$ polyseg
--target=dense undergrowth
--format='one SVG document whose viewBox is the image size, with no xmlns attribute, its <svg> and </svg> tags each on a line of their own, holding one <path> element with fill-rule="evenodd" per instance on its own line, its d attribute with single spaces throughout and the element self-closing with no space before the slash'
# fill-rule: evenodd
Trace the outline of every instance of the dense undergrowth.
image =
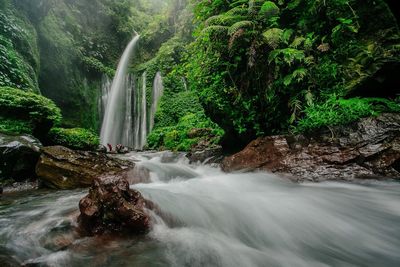
<svg viewBox="0 0 400 267">
<path fill-rule="evenodd" d="M 89 130 L 81 128 L 72 128 L 68 129 L 62 128 L 57 128 L 55 127 L 50 130 L 47 137 L 47 144 L 52 145 L 60 145 L 74 149 L 83 150 L 96 150 L 100 143 L 98 135 Z"/>
<path fill-rule="evenodd" d="M 160 71 L 163 77 L 164 93 L 156 112 L 154 128 L 148 138 L 148 148 L 155 149 L 188 150 L 197 145 L 222 143 L 226 147 L 241 147 L 257 136 L 273 134 L 311 132 L 322 127 L 345 124 L 366 116 L 374 116 L 384 112 L 399 112 L 398 96 L 400 83 L 396 76 L 400 68 L 400 36 L 398 23 L 384 0 L 276 0 L 272 1 L 256 0 L 212 1 L 196 0 L 125 0 L 121 1 L 105 0 L 60 1 L 38 0 L 0 0 L 0 85 L 41 93 L 55 102 L 61 108 L 63 120 L 55 123 L 71 129 L 52 129 L 47 141 L 66 145 L 73 148 L 94 147 L 99 141 L 89 131 L 72 128 L 81 127 L 97 132 L 100 126 L 98 105 L 102 76 L 112 77 L 121 54 L 136 29 L 141 37 L 130 71 L 140 77 L 146 71 L 147 99 L 151 99 L 152 78 Z M 16 115 L 9 113 L 1 113 L 0 131 L 34 133 L 38 122 L 27 115 Z M 151 101 L 147 101 L 149 110 Z"/>
<path fill-rule="evenodd" d="M 62 118 L 60 110 L 53 101 L 36 93 L 9 87 L 0 87 L 0 132 L 8 134 L 29 134 L 39 138 L 45 145 L 61 145 L 75 149 L 88 150 L 96 149 L 99 144 L 99 139 L 97 135 L 88 130 L 80 128 L 69 129 L 59 128 Z"/>
<path fill-rule="evenodd" d="M 400 46 L 399 31 L 396 21 L 384 1 L 339 0 L 329 1 L 300 0 L 284 1 L 198 1 L 195 8 L 195 16 L 198 26 L 195 32 L 196 40 L 190 46 L 190 60 L 187 64 L 188 79 L 192 87 L 198 94 L 207 114 L 232 136 L 234 141 L 242 140 L 246 142 L 259 135 L 282 133 L 293 127 L 299 130 L 308 130 L 332 123 L 346 123 L 358 116 L 328 115 L 325 119 L 325 114 L 322 110 L 346 105 L 345 113 L 354 114 L 360 112 L 358 104 L 368 102 L 363 100 L 341 100 L 371 80 L 383 68 L 398 68 Z M 372 95 L 391 97 L 396 97 L 391 92 L 397 92 L 383 83 L 380 87 L 373 88 Z M 372 106 L 364 103 L 361 116 L 374 114 Z M 360 98 L 364 93 L 359 90 Z"/>
</svg>

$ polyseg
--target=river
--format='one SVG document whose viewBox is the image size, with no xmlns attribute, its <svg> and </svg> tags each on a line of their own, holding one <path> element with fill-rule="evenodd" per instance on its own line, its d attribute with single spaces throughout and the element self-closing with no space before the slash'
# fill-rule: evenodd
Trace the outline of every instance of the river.
<svg viewBox="0 0 400 267">
<path fill-rule="evenodd" d="M 400 267 L 400 184 L 395 182 L 379 182 L 371 180 L 356 184 L 336 182 L 313 184 L 296 184 L 268 173 L 247 173 L 225 174 L 215 167 L 189 164 L 183 157 L 162 153 L 135 153 L 122 157 L 137 161 L 139 166 L 150 170 L 151 183 L 132 186 L 157 205 L 163 214 L 162 218 L 152 212 L 154 226 L 148 235 L 140 237 L 124 237 L 110 236 L 83 238 L 75 231 L 78 212 L 78 203 L 87 190 L 62 191 L 40 190 L 5 195 L 0 198 L 0 266 L 107 266 L 237 266 L 241 267 L 262 266 L 373 266 Z"/>
</svg>

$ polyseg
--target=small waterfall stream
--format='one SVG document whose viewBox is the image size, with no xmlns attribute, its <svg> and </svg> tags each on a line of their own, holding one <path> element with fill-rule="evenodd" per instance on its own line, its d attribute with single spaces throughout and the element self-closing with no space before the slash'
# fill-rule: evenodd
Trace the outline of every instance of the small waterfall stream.
<svg viewBox="0 0 400 267">
<path fill-rule="evenodd" d="M 164 88 L 163 87 L 162 77 L 160 72 L 157 72 L 153 82 L 152 99 L 153 99 L 151 109 L 150 119 L 150 123 L 149 132 L 150 130 L 150 133 L 154 126 L 154 122 L 156 110 L 160 99 L 163 93 Z"/>
</svg>

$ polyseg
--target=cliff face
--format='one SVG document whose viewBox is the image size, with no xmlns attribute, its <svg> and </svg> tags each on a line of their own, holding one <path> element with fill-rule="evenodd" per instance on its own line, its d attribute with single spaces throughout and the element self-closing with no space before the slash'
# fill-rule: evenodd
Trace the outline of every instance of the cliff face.
<svg viewBox="0 0 400 267">
<path fill-rule="evenodd" d="M 53 100 L 63 110 L 64 124 L 96 129 L 100 126 L 97 111 L 97 101 L 101 85 L 101 79 L 104 74 L 112 75 L 124 48 L 135 30 L 139 32 L 149 25 L 154 15 L 159 13 L 173 1 L 157 1 L 130 0 L 124 1 L 94 0 L 0 0 L 0 55 L 8 58 L 6 62 L 0 62 L 0 86 L 4 85 L 36 91 Z"/>
</svg>

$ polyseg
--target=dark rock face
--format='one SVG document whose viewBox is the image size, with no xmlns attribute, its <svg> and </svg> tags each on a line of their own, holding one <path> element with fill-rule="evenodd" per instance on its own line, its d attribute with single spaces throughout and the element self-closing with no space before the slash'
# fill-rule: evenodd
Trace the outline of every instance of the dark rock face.
<svg viewBox="0 0 400 267">
<path fill-rule="evenodd" d="M 329 131 L 321 132 L 313 136 L 272 136 L 259 138 L 250 143 L 244 150 L 232 156 L 225 158 L 221 166 L 225 172 L 244 170 L 250 171 L 259 170 L 288 174 L 298 181 L 309 180 L 313 181 L 334 180 L 349 180 L 357 178 L 391 178 L 400 179 L 400 114 L 383 114 L 375 118 L 365 118 L 345 127 L 334 127 Z"/>
<path fill-rule="evenodd" d="M 88 195 L 82 199 L 79 204 L 79 208 L 81 213 L 78 219 L 80 229 L 84 234 L 92 236 L 107 233 L 133 233 L 137 234 L 147 232 L 150 227 L 150 217 L 145 211 L 146 201 L 138 191 L 130 189 L 128 181 L 122 178 L 115 176 L 109 176 L 95 179 Z"/>
<path fill-rule="evenodd" d="M 19 182 L 36 177 L 35 171 L 35 167 L 40 155 L 42 144 L 36 139 L 28 135 L 23 135 L 13 136 L 2 134 L 0 132 L 0 180 L 2 177 L 7 179 L 11 178 L 16 181 Z"/>
<path fill-rule="evenodd" d="M 133 163 L 112 158 L 103 153 L 76 151 L 61 146 L 43 147 L 43 152 L 36 167 L 37 176 L 48 186 L 63 189 L 69 189 L 85 187 L 89 187 L 95 178 L 105 175 L 118 175 L 122 177 L 128 176 L 130 172 L 134 167 L 134 163 Z"/>
</svg>

